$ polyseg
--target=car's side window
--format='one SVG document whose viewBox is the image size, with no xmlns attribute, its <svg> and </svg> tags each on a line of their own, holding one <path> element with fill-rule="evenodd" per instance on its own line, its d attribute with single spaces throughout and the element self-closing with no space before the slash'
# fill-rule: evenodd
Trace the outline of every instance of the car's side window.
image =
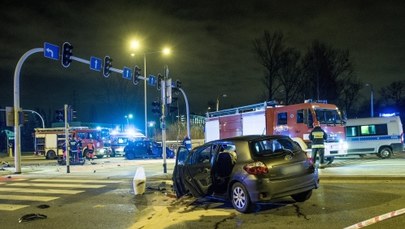
<svg viewBox="0 0 405 229">
<path fill-rule="evenodd" d="M 190 164 L 197 164 L 204 163 L 208 163 L 210 162 L 211 154 L 211 145 L 208 146 L 203 148 L 202 148 L 194 152 L 190 162 Z"/>
</svg>

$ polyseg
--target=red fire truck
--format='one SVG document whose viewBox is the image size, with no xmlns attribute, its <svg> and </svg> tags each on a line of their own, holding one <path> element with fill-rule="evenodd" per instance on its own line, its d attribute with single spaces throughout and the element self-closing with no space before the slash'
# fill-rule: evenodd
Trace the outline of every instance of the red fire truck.
<svg viewBox="0 0 405 229">
<path fill-rule="evenodd" d="M 65 128 L 35 128 L 35 150 L 36 154 L 44 155 L 48 159 L 55 159 L 63 155 L 62 147 L 65 142 Z M 101 159 L 104 155 L 108 155 L 110 151 L 110 148 L 104 145 L 101 130 L 95 129 L 90 129 L 86 127 L 70 127 L 69 130 L 69 134 L 70 136 L 74 135 L 81 140 L 82 145 L 83 155 L 89 158 L 89 155 L 87 151 L 87 144 L 91 141 L 93 144 L 95 149 L 93 155 Z"/>
<path fill-rule="evenodd" d="M 304 149 L 310 148 L 309 134 L 313 128 L 313 123 L 319 121 L 323 129 L 328 135 L 328 139 L 325 145 L 325 156 L 333 158 L 333 156 L 344 156 L 347 152 L 347 145 L 344 141 L 345 134 L 345 126 L 338 108 L 332 104 L 328 104 L 324 101 L 316 102 L 307 101 L 303 103 L 291 105 L 278 105 L 273 102 L 267 102 L 213 112 L 208 112 L 205 125 L 205 141 L 221 139 L 236 136 L 256 134 L 265 135 L 287 135 L 294 139 L 299 143 L 305 142 Z"/>
</svg>

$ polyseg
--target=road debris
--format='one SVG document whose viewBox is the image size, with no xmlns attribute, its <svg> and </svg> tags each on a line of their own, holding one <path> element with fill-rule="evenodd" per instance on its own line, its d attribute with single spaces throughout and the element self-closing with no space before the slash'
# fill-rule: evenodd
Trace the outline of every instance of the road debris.
<svg viewBox="0 0 405 229">
<path fill-rule="evenodd" d="M 19 223 L 33 221 L 33 220 L 42 219 L 46 219 L 47 217 L 46 215 L 35 213 L 31 213 L 33 214 L 27 214 L 19 218 Z"/>
</svg>

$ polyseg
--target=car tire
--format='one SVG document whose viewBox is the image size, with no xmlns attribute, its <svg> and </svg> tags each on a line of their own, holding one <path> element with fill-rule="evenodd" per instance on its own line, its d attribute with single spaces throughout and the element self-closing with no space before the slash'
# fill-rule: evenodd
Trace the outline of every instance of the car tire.
<svg viewBox="0 0 405 229">
<path fill-rule="evenodd" d="M 54 150 L 50 150 L 47 152 L 46 159 L 57 159 L 56 152 Z"/>
<path fill-rule="evenodd" d="M 312 190 L 307 191 L 296 194 L 290 196 L 297 202 L 303 202 L 307 200 L 311 197 L 312 193 Z"/>
<path fill-rule="evenodd" d="M 232 187 L 230 196 L 232 205 L 235 209 L 236 210 L 242 213 L 247 213 L 251 212 L 254 208 L 254 204 L 251 202 L 249 194 L 247 190 L 241 183 L 237 182 L 236 182 Z"/>
<path fill-rule="evenodd" d="M 135 154 L 131 152 L 132 153 L 126 153 L 125 156 L 127 160 L 134 160 L 135 158 Z"/>
<path fill-rule="evenodd" d="M 387 147 L 381 147 L 379 150 L 378 154 L 376 155 L 382 159 L 386 159 L 391 157 L 392 153 L 392 152 L 391 148 Z"/>
</svg>

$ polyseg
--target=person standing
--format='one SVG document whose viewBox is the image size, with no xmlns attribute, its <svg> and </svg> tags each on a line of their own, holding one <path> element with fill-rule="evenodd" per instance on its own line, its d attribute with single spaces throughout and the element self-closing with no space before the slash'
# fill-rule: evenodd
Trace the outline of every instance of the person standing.
<svg viewBox="0 0 405 229">
<path fill-rule="evenodd" d="M 325 146 L 324 145 L 324 141 L 327 140 L 327 135 L 325 131 L 320 127 L 320 123 L 315 121 L 314 126 L 314 127 L 309 136 L 309 138 L 312 142 L 312 147 L 311 145 L 312 151 L 312 156 L 311 154 L 313 164 L 315 165 L 316 161 L 317 153 L 319 156 L 321 165 L 324 164 L 324 150 Z"/>
<path fill-rule="evenodd" d="M 191 151 L 192 147 L 191 139 L 187 136 L 186 135 L 183 141 L 183 145 L 190 151 Z"/>
</svg>

